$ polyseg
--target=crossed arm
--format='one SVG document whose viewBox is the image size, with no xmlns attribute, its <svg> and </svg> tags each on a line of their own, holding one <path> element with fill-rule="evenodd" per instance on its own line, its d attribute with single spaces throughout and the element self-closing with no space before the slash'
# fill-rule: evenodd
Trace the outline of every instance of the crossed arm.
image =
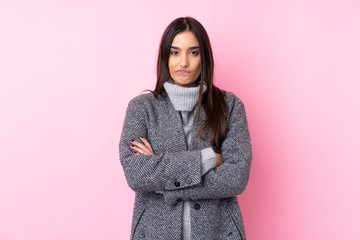
<svg viewBox="0 0 360 240">
<path fill-rule="evenodd" d="M 140 139 L 143 143 L 133 140 L 130 141 L 130 146 L 134 151 L 134 155 L 142 155 L 140 154 L 147 155 L 154 155 L 153 149 L 152 148 L 149 142 L 144 137 L 140 137 Z M 217 167 L 223 164 L 223 160 L 221 154 L 215 153 L 216 157 L 216 162 L 215 167 Z"/>
<path fill-rule="evenodd" d="M 130 103 L 124 125 L 125 133 L 123 132 L 120 144 L 120 155 L 126 177 L 130 187 L 135 191 L 140 192 L 156 192 L 163 191 L 166 204 L 175 204 L 178 197 L 186 200 L 209 199 L 216 199 L 236 196 L 244 190 L 248 181 L 252 156 L 250 138 L 243 104 L 237 99 L 230 110 L 230 114 L 227 134 L 220 150 L 220 154 L 216 154 L 216 167 L 210 170 L 204 175 L 201 174 L 201 150 L 159 153 L 155 155 L 151 145 L 147 139 L 139 136 L 147 136 L 147 130 L 144 124 L 144 108 L 132 109 L 132 103 Z M 141 139 L 136 141 L 131 139 Z"/>
</svg>

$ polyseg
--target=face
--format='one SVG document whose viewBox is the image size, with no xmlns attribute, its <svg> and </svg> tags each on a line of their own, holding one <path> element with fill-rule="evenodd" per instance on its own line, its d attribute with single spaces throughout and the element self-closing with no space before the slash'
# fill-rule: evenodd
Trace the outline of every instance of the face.
<svg viewBox="0 0 360 240">
<path fill-rule="evenodd" d="M 173 80 L 175 85 L 186 87 L 193 87 L 197 84 L 195 82 L 200 75 L 201 71 L 201 60 L 198 40 L 194 34 L 189 31 L 184 31 L 186 32 L 181 32 L 176 35 L 173 40 L 171 46 L 168 66 L 169 68 L 170 75 Z"/>
</svg>

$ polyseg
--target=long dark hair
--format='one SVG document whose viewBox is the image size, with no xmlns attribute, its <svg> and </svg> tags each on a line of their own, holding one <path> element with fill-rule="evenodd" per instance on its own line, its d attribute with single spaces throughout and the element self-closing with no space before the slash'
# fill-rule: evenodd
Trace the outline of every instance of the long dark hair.
<svg viewBox="0 0 360 240">
<path fill-rule="evenodd" d="M 206 114 L 206 118 L 200 122 L 201 126 L 199 130 L 199 134 L 203 138 L 210 130 L 211 134 L 211 143 L 216 149 L 220 149 L 222 143 L 225 138 L 226 132 L 226 121 L 228 114 L 228 109 L 225 100 L 225 93 L 213 85 L 213 79 L 214 63 L 212 50 L 208 35 L 204 28 L 196 19 L 189 17 L 178 18 L 171 22 L 164 32 L 160 44 L 157 65 L 157 81 L 155 89 L 152 93 L 157 97 L 164 89 L 163 84 L 170 79 L 170 75 L 168 66 L 171 44 L 175 36 L 179 33 L 185 31 L 191 31 L 196 36 L 199 43 L 199 47 L 201 59 L 201 73 L 197 83 L 200 84 L 200 91 L 196 111 L 195 120 L 198 121 L 201 103 L 203 103 L 204 109 Z M 207 86 L 207 91 L 202 95 L 204 82 Z"/>
</svg>

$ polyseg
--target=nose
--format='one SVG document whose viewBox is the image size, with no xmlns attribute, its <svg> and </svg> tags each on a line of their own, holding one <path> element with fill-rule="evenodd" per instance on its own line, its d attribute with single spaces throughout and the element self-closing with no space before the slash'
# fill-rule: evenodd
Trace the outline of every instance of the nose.
<svg viewBox="0 0 360 240">
<path fill-rule="evenodd" d="M 186 54 L 182 54 L 180 60 L 180 66 L 181 68 L 185 68 L 189 66 L 188 57 L 189 56 L 185 53 Z"/>
</svg>

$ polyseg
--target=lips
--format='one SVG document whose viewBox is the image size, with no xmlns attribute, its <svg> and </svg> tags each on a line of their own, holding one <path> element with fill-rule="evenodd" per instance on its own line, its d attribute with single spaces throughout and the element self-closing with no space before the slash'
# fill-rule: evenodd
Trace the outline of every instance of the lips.
<svg viewBox="0 0 360 240">
<path fill-rule="evenodd" d="M 190 73 L 190 71 L 182 69 L 175 71 L 180 74 L 183 74 Z"/>
</svg>

